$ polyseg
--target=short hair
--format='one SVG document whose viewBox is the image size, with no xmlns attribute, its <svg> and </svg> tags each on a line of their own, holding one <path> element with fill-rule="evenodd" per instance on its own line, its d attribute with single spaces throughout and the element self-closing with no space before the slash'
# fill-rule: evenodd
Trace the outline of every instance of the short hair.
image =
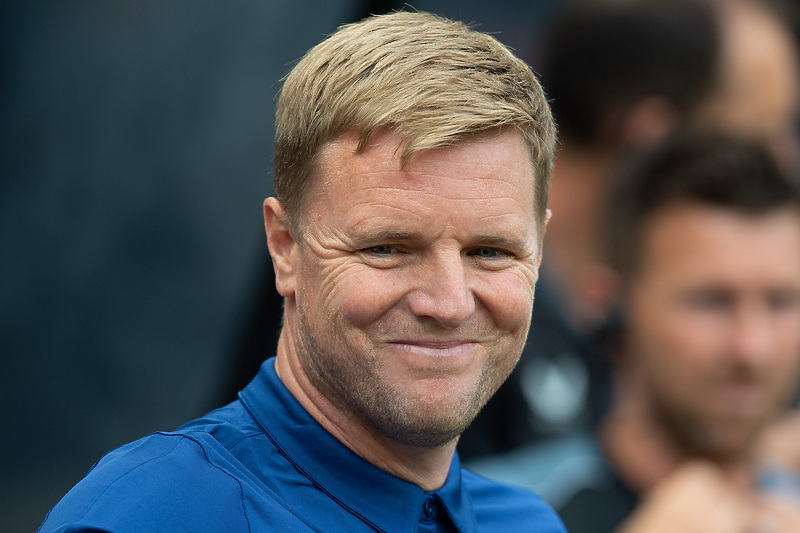
<svg viewBox="0 0 800 533">
<path fill-rule="evenodd" d="M 684 130 L 675 133 L 659 146 L 632 159 L 617 176 L 610 195 L 607 226 L 609 263 L 624 277 L 634 274 L 639 265 L 644 247 L 643 229 L 654 214 L 667 207 L 682 204 L 697 204 L 753 216 L 763 215 L 785 208 L 794 208 L 800 213 L 800 189 L 781 173 L 771 153 L 762 143 L 717 132 Z"/>
<path fill-rule="evenodd" d="M 715 11 L 707 0 L 574 0 L 567 3 L 559 12 L 541 53 L 539 70 L 562 138 L 576 144 L 591 145 L 619 135 L 623 113 L 643 98 L 655 96 L 664 98 L 673 105 L 682 118 L 686 118 L 717 87 L 720 68 L 721 38 Z"/>
<path fill-rule="evenodd" d="M 390 128 L 403 139 L 402 163 L 406 164 L 415 152 L 460 142 L 473 134 L 509 127 L 521 132 L 529 150 L 534 171 L 534 212 L 541 230 L 547 203 L 548 187 L 556 135 L 555 128 L 543 90 L 528 65 L 516 57 L 494 37 L 472 30 L 462 23 L 423 12 L 396 12 L 386 15 L 373 16 L 356 23 L 342 26 L 327 39 L 310 50 L 286 77 L 277 105 L 274 168 L 275 193 L 296 229 L 304 193 L 308 188 L 321 147 L 345 133 L 353 131 L 360 136 L 359 150 L 364 149 L 372 135 L 381 128 Z"/>
</svg>

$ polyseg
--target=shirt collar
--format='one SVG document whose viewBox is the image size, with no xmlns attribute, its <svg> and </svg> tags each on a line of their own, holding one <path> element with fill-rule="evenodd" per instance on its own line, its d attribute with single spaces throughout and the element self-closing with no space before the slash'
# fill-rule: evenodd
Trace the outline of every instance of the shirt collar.
<svg viewBox="0 0 800 533">
<path fill-rule="evenodd" d="M 324 492 L 340 504 L 381 530 L 415 532 L 426 493 L 421 488 L 387 473 L 358 456 L 319 425 L 299 403 L 279 379 L 274 368 L 274 357 L 265 361 L 256 377 L 240 394 L 240 399 L 260 427 L 287 460 Z M 462 483 L 460 461 L 455 454 L 445 485 L 435 491 L 451 519 L 461 533 L 475 533 L 476 527 L 470 497 Z"/>
</svg>

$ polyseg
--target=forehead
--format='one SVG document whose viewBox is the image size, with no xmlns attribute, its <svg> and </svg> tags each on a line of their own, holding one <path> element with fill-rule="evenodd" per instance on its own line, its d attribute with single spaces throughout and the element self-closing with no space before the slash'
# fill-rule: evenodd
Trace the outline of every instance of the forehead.
<svg viewBox="0 0 800 533">
<path fill-rule="evenodd" d="M 787 29 L 760 7 L 734 1 L 727 10 L 727 28 L 724 51 L 726 70 L 730 90 L 734 92 L 740 106 L 748 106 L 755 111 L 768 112 L 772 110 L 772 114 L 789 113 L 795 111 L 798 94 L 798 58 L 794 41 Z"/>
<path fill-rule="evenodd" d="M 403 165 L 400 158 L 406 145 L 402 138 L 387 128 L 383 128 L 373 135 L 365 147 L 359 151 L 359 137 L 355 132 L 346 133 L 325 144 L 321 150 L 315 175 L 325 178 L 328 174 L 337 172 L 345 168 L 371 172 L 378 171 L 408 171 L 410 175 L 431 170 L 457 162 L 484 167 L 483 172 L 487 178 L 510 169 L 515 171 L 524 166 L 529 179 L 533 182 L 533 169 L 530 152 L 521 133 L 514 130 L 496 128 L 485 133 L 476 133 L 450 145 L 422 150 L 416 153 Z"/>
<path fill-rule="evenodd" d="M 652 215 L 643 227 L 640 238 L 642 255 L 638 277 L 666 283 L 689 283 L 706 281 L 718 284 L 727 283 L 744 286 L 789 283 L 800 286 L 800 214 L 797 210 L 786 208 L 755 216 L 699 204 L 679 204 L 665 207 Z"/>
<path fill-rule="evenodd" d="M 357 214 L 396 218 L 424 218 L 434 220 L 443 216 L 452 216 L 454 212 L 484 214 L 483 220 L 488 223 L 488 218 L 499 218 L 506 222 L 513 221 L 526 225 L 533 221 L 534 173 L 529 151 L 521 134 L 514 132 L 498 132 L 475 137 L 454 145 L 421 151 L 413 156 L 404 167 L 401 163 L 402 142 L 392 132 L 382 132 L 374 137 L 363 151 L 357 152 L 358 140 L 355 135 L 345 135 L 328 144 L 321 152 L 306 205 L 306 216 L 315 216 L 316 210 L 336 210 L 346 216 L 348 209 Z"/>
</svg>

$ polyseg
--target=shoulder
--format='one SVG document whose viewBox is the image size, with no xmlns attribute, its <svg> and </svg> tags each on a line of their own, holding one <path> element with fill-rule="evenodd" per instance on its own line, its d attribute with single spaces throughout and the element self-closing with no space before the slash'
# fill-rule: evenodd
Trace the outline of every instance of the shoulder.
<svg viewBox="0 0 800 533">
<path fill-rule="evenodd" d="M 223 530 L 236 523 L 247 524 L 247 517 L 240 480 L 230 472 L 214 464 L 214 456 L 220 452 L 214 449 L 213 440 L 176 433 L 156 433 L 115 450 L 99 461 L 85 478 L 78 483 L 49 514 L 41 531 L 54 531 L 64 523 L 110 531 L 167 531 L 170 524 L 183 524 L 183 528 L 190 529 L 193 524 L 197 530 Z"/>
<path fill-rule="evenodd" d="M 97 530 L 114 532 L 229 531 L 244 531 L 265 530 L 266 524 L 273 526 L 268 530 L 295 531 L 309 531 L 288 509 L 285 500 L 252 471 L 246 456 L 258 447 L 263 455 L 269 455 L 269 446 L 262 442 L 253 442 L 256 436 L 247 429 L 205 418 L 189 424 L 176 432 L 156 433 L 112 451 L 98 462 L 92 469 L 51 511 L 41 528 L 41 532 Z"/>
<path fill-rule="evenodd" d="M 564 533 L 565 530 L 558 516 L 549 505 L 533 492 L 522 488 L 494 481 L 468 470 L 463 470 L 462 480 L 472 500 L 478 531 L 504 531 L 504 533 L 526 532 L 545 533 Z"/>
</svg>

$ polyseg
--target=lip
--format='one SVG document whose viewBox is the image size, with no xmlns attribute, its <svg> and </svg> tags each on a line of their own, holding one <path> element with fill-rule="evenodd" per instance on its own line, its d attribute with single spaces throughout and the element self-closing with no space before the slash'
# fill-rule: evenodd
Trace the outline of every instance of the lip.
<svg viewBox="0 0 800 533">
<path fill-rule="evenodd" d="M 761 387 L 754 384 L 727 384 L 720 387 L 718 391 L 718 397 L 720 402 L 724 409 L 734 412 L 757 412 L 761 410 L 764 403 L 764 392 Z"/>
<path fill-rule="evenodd" d="M 473 340 L 453 340 L 449 341 L 435 340 L 426 341 L 414 340 L 400 340 L 387 343 L 394 348 L 399 349 L 413 355 L 432 357 L 456 357 L 469 354 L 479 343 Z"/>
<path fill-rule="evenodd" d="M 721 389 L 723 395 L 731 399 L 735 399 L 739 398 L 743 401 L 754 401 L 762 396 L 762 388 L 755 385 L 745 385 L 737 384 L 735 385 L 731 385 L 723 386 Z"/>
</svg>

